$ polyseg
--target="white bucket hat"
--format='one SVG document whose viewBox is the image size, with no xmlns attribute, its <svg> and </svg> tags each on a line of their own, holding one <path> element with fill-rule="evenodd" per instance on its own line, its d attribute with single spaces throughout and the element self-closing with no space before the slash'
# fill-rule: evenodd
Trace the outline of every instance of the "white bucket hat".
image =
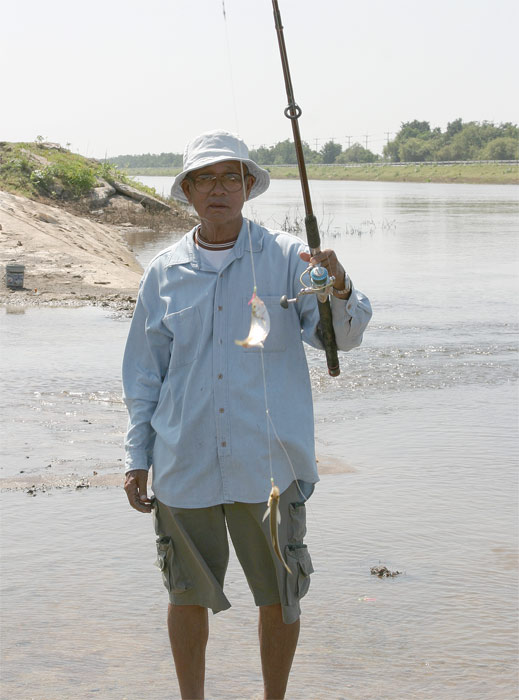
<svg viewBox="0 0 519 700">
<path fill-rule="evenodd" d="M 250 174 L 256 179 L 249 195 L 249 199 L 256 197 L 268 189 L 270 182 L 269 172 L 261 168 L 249 158 L 248 148 L 244 142 L 236 136 L 226 131 L 217 130 L 201 134 L 188 144 L 185 149 L 183 159 L 183 171 L 176 176 L 171 189 L 171 196 L 184 202 L 188 201 L 182 189 L 181 184 L 184 179 L 190 172 L 219 162 L 233 160 L 244 163 L 247 167 Z"/>
</svg>

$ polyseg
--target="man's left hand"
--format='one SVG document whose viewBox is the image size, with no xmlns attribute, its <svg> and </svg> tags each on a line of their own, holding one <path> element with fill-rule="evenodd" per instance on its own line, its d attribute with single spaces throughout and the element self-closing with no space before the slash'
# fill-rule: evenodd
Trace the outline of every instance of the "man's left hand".
<svg viewBox="0 0 519 700">
<path fill-rule="evenodd" d="M 330 275 L 335 277 L 334 288 L 338 290 L 345 290 L 345 270 L 344 268 L 337 258 L 335 251 L 331 249 L 325 249 L 312 256 L 308 253 L 304 252 L 300 253 L 300 258 L 304 261 L 314 266 L 320 266 L 325 267 Z"/>
</svg>

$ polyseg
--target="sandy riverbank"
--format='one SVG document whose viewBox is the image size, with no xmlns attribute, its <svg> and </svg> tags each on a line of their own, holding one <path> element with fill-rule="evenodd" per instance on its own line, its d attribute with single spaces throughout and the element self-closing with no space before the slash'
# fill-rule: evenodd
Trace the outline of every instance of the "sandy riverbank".
<svg viewBox="0 0 519 700">
<path fill-rule="evenodd" d="M 23 491 L 29 495 L 35 496 L 54 490 L 78 490 L 88 488 L 122 487 L 124 478 L 121 465 L 116 472 L 107 471 L 99 472 L 85 465 L 85 469 L 80 472 L 76 472 L 65 474 L 46 474 L 44 466 L 39 473 L 24 474 L 6 478 L 0 478 L 0 492 Z M 358 471 L 344 460 L 327 456 L 318 462 L 320 475 L 333 475 L 353 473 Z M 110 466 L 101 464 L 101 468 L 110 470 Z"/>
<path fill-rule="evenodd" d="M 77 216 L 62 208 L 45 204 L 23 197 L 0 191 L 0 260 L 3 266 L 0 284 L 0 304 L 18 306 L 50 305 L 61 306 L 101 305 L 130 310 L 135 302 L 142 269 L 126 242 L 124 233 L 131 225 L 120 226 L 104 224 L 82 216 Z M 5 287 L 5 267 L 6 263 L 19 263 L 25 266 L 24 288 L 15 290 Z"/>
</svg>

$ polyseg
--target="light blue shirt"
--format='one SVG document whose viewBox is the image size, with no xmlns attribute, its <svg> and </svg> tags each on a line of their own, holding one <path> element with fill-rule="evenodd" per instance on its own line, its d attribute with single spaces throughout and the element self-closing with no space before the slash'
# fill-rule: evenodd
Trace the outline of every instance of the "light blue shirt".
<svg viewBox="0 0 519 700">
<path fill-rule="evenodd" d="M 124 400 L 130 413 L 126 444 L 126 470 L 153 468 L 153 491 L 160 501 L 171 506 L 190 508 L 206 507 L 223 503 L 267 501 L 271 485 L 261 350 L 235 345 L 235 340 L 247 337 L 250 325 L 253 284 L 248 228 L 249 222 L 258 293 L 270 315 L 270 332 L 264 343 L 263 354 L 270 416 L 284 450 L 270 429 L 270 457 L 275 482 L 282 493 L 295 478 L 313 484 L 318 481 L 314 447 L 314 425 L 311 388 L 303 342 L 322 349 L 316 330 L 319 319 L 315 295 L 309 295 L 284 310 L 280 305 L 280 296 L 295 297 L 301 286 L 299 277 L 306 267 L 298 253 L 307 249 L 300 239 L 287 233 L 270 231 L 245 219 L 234 247 L 219 272 L 202 260 L 193 240 L 194 230 L 155 257 L 143 275 L 123 361 Z M 333 321 L 338 349 L 349 350 L 359 345 L 372 312 L 369 301 L 362 293 L 354 289 L 348 302 L 331 297 Z"/>
</svg>

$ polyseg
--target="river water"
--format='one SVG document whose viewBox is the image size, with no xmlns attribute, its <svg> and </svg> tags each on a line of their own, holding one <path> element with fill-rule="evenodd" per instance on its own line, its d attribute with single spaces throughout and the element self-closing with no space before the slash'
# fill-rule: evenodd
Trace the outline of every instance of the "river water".
<svg viewBox="0 0 519 700">
<path fill-rule="evenodd" d="M 517 697 L 517 461 L 517 291 L 519 188 L 511 186 L 311 182 L 312 195 L 325 246 L 335 247 L 356 285 L 371 297 L 375 313 L 362 347 L 341 356 L 341 377 L 330 379 L 320 354 L 308 349 L 316 416 L 316 449 L 325 475 L 308 505 L 309 545 L 316 570 L 309 594 L 303 603 L 302 633 L 287 697 L 319 699 L 507 699 Z M 166 597 L 153 563 L 154 536 L 148 519 L 128 509 L 121 489 L 50 489 L 34 498 L 19 490 L 3 493 L 3 678 L 5 698 L 178 698 L 164 623 Z M 3 365 L 3 408 L 0 477 L 108 473 L 120 468 L 126 416 L 120 400 L 119 365 L 129 322 L 100 309 L 0 309 Z M 233 609 L 212 618 L 208 661 L 207 698 L 260 698 L 261 684 L 252 601 L 237 562 L 231 559 L 227 586 Z M 302 215 L 298 182 L 274 180 L 268 193 L 247 205 L 247 214 L 271 227 L 288 225 L 297 231 Z M 143 265 L 177 235 L 133 236 L 130 242 Z M 383 581 L 369 573 L 379 562 L 403 574 Z M 159 191 L 169 191 L 171 178 L 141 178 Z"/>
</svg>

